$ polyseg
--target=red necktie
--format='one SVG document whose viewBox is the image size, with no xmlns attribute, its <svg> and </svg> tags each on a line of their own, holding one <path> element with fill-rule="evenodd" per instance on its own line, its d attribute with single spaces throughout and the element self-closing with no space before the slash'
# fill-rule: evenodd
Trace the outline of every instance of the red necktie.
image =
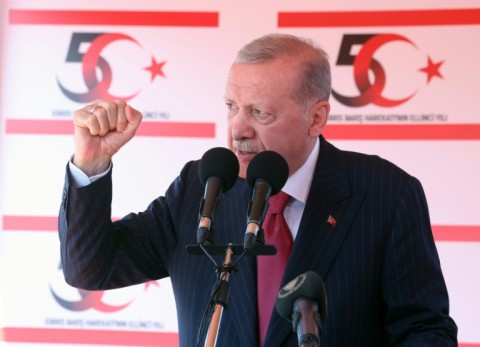
<svg viewBox="0 0 480 347">
<path fill-rule="evenodd" d="M 291 197 L 287 194 L 281 191 L 269 199 L 269 207 L 263 225 L 265 236 L 265 243 L 274 245 L 277 249 L 277 254 L 272 256 L 257 256 L 257 285 L 258 307 L 259 329 L 260 345 L 262 345 L 267 331 L 271 315 L 275 301 L 293 244 L 292 236 L 283 214 L 284 209 Z"/>
</svg>

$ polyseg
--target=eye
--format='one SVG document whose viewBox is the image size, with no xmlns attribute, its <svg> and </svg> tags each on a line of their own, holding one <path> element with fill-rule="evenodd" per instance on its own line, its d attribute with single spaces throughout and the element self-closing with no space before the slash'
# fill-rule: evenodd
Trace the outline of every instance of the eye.
<svg viewBox="0 0 480 347">
<path fill-rule="evenodd" d="M 251 111 L 252 116 L 256 118 L 258 122 L 265 124 L 271 123 L 274 119 L 274 118 L 273 114 L 266 112 L 256 108 L 252 108 Z"/>
<path fill-rule="evenodd" d="M 257 117 L 260 117 L 265 114 L 264 112 L 258 109 L 254 109 L 256 108 L 252 109 L 252 114 Z"/>
<path fill-rule="evenodd" d="M 226 102 L 227 109 L 230 110 L 237 108 L 237 107 L 234 103 L 230 102 Z"/>
<path fill-rule="evenodd" d="M 236 113 L 238 110 L 238 106 L 232 102 L 226 102 L 227 109 L 229 114 Z"/>
</svg>

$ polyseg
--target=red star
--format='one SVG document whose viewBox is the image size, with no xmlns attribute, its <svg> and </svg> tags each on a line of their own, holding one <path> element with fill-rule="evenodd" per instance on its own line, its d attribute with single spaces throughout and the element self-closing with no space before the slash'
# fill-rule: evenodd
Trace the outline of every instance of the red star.
<svg viewBox="0 0 480 347">
<path fill-rule="evenodd" d="M 423 68 L 419 69 L 419 71 L 421 71 L 427 74 L 427 84 L 428 84 L 434 76 L 438 77 L 443 79 L 443 77 L 439 70 L 444 61 L 442 61 L 435 63 L 431 60 L 430 56 L 428 56 L 428 59 L 427 66 Z"/>
<path fill-rule="evenodd" d="M 165 65 L 166 61 L 165 61 L 158 63 L 156 61 L 154 57 L 152 55 L 152 61 L 150 66 L 143 69 L 151 72 L 151 83 L 157 75 L 159 75 L 163 77 L 166 77 L 162 70 L 164 65 Z"/>
<path fill-rule="evenodd" d="M 144 287 L 144 291 L 148 291 L 146 290 L 152 285 L 158 287 L 160 287 L 159 283 L 156 281 L 149 281 L 145 283 Z"/>
</svg>

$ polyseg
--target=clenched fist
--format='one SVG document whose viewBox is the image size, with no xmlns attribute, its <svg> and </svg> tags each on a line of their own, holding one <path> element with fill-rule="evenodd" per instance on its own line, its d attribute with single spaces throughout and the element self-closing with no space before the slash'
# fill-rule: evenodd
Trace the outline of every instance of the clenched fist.
<svg viewBox="0 0 480 347">
<path fill-rule="evenodd" d="M 73 163 L 90 177 L 105 171 L 108 167 L 114 154 L 133 137 L 142 119 L 142 114 L 121 100 L 113 101 L 99 101 L 92 105 L 88 105 L 76 111 L 73 116 L 74 128 L 75 151 Z"/>
</svg>

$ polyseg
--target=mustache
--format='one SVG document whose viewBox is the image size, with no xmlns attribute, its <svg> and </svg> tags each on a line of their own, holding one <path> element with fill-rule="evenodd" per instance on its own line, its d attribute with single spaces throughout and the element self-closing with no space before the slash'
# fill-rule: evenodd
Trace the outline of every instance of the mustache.
<svg viewBox="0 0 480 347">
<path fill-rule="evenodd" d="M 248 140 L 234 140 L 233 143 L 233 147 L 241 151 L 246 152 L 255 153 L 259 152 L 259 149 L 257 145 Z"/>
</svg>

